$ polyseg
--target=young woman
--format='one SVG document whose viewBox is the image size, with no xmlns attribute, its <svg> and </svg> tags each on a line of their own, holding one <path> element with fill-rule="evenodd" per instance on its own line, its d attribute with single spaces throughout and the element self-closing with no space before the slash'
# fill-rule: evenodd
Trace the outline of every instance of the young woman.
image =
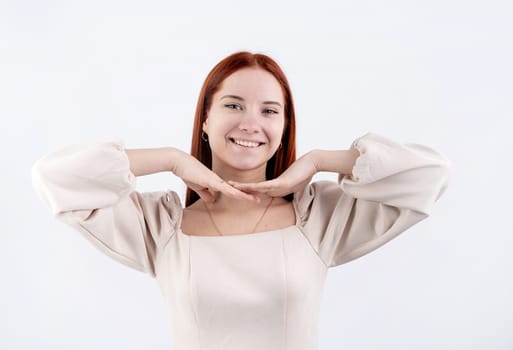
<svg viewBox="0 0 513 350">
<path fill-rule="evenodd" d="M 216 65 L 207 77 L 200 94 L 196 111 L 191 154 L 169 147 L 149 149 L 125 149 L 123 142 L 106 142 L 65 147 L 42 158 L 33 166 L 33 182 L 36 192 L 58 218 L 73 226 L 105 253 L 124 264 L 145 272 L 156 278 L 167 301 L 172 319 L 174 350 L 222 349 L 311 350 L 316 349 L 318 315 L 324 281 L 329 267 L 337 266 L 371 252 L 429 215 L 435 202 L 446 189 L 449 175 L 449 161 L 429 147 L 413 144 L 401 144 L 379 135 L 368 133 L 356 139 L 347 150 L 314 150 L 295 160 L 295 124 L 294 107 L 288 82 L 278 65 L 265 55 L 240 52 L 226 58 Z M 168 171 L 181 178 L 188 186 L 185 209 L 175 191 L 142 193 L 135 191 L 136 176 Z M 326 181 L 310 183 L 312 176 L 321 170 L 340 174 L 337 182 Z"/>
</svg>

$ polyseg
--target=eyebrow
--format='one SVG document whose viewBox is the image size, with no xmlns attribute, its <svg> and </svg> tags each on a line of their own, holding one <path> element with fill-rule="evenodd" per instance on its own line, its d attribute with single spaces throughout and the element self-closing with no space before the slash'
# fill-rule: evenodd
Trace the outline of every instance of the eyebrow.
<svg viewBox="0 0 513 350">
<path fill-rule="evenodd" d="M 237 99 L 235 100 L 245 101 L 244 98 L 241 97 L 236 95 L 224 95 L 221 99 L 230 98 Z M 263 101 L 263 104 L 270 105 L 276 105 L 280 107 L 281 107 L 281 104 L 279 102 L 273 101 Z"/>
</svg>

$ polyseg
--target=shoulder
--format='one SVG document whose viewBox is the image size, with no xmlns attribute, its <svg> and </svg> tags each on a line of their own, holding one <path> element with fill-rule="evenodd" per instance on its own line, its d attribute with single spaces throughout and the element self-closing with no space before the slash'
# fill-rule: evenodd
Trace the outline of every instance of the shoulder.
<svg viewBox="0 0 513 350">
<path fill-rule="evenodd" d="M 294 195 L 294 200 L 299 208 L 303 208 L 304 209 L 312 204 L 313 201 L 318 201 L 329 202 L 338 199 L 343 193 L 342 188 L 339 183 L 335 181 L 330 181 L 324 180 L 310 183 L 301 191 Z"/>
<path fill-rule="evenodd" d="M 165 191 L 142 192 L 134 191 L 130 195 L 135 203 L 140 207 L 145 219 L 149 225 L 162 225 L 166 220 L 168 224 L 170 224 L 173 230 L 177 228 L 181 219 L 183 208 L 179 195 L 174 191 L 169 190 Z"/>
<path fill-rule="evenodd" d="M 313 182 L 306 186 L 304 190 L 299 192 L 294 195 L 294 200 L 298 215 L 300 216 L 302 222 L 304 223 L 314 216 L 323 216 L 333 212 L 336 206 L 345 201 L 345 199 L 350 200 L 349 196 L 345 196 L 341 185 L 336 181 L 330 181 L 325 180 Z"/>
</svg>

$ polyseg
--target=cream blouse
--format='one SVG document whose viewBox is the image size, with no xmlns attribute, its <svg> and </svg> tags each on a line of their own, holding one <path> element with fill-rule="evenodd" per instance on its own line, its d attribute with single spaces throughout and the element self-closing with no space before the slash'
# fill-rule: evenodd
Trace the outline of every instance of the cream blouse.
<svg viewBox="0 0 513 350">
<path fill-rule="evenodd" d="M 313 350 L 317 348 L 318 318 L 323 287 L 328 268 L 345 263 L 368 253 L 384 244 L 429 215 L 435 202 L 447 188 L 450 162 L 431 148 L 416 144 L 400 144 L 377 134 L 368 133 L 351 143 L 361 152 L 350 175 L 339 175 L 338 182 L 322 181 L 309 184 L 302 193 L 296 193 L 293 202 L 296 218 L 295 225 L 279 230 L 224 236 L 191 236 L 181 232 L 182 205 L 177 193 L 170 191 L 140 193 L 136 191 L 136 178 L 130 170 L 129 161 L 121 141 L 69 146 L 48 154 L 36 162 L 32 169 L 34 190 L 57 218 L 73 226 L 102 251 L 117 261 L 155 277 L 167 302 L 172 324 L 173 349 L 180 350 Z"/>
</svg>

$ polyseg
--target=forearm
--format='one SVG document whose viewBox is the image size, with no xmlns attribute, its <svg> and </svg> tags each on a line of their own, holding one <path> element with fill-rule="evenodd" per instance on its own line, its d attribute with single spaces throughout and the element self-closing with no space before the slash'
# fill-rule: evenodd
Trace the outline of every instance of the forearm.
<svg viewBox="0 0 513 350">
<path fill-rule="evenodd" d="M 166 171 L 173 171 L 180 155 L 181 151 L 172 147 L 164 147 L 160 148 L 134 149 L 126 149 L 125 151 L 129 159 L 131 173 L 137 176 L 141 176 Z"/>
<path fill-rule="evenodd" d="M 312 159 L 318 172 L 334 172 L 346 175 L 350 175 L 354 166 L 356 160 L 360 154 L 356 148 L 348 150 L 314 150 L 309 153 Z"/>
</svg>

